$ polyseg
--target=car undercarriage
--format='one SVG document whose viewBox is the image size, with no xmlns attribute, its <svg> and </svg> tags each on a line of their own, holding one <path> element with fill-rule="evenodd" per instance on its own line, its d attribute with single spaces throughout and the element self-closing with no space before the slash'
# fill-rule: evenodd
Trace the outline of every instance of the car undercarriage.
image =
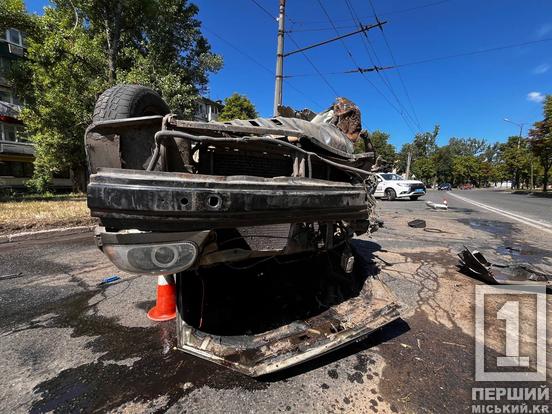
<svg viewBox="0 0 552 414">
<path fill-rule="evenodd" d="M 375 156 L 368 141 L 365 153 L 355 154 L 353 144 L 360 136 L 360 113 L 353 103 L 341 98 L 327 111 L 310 120 L 283 117 L 263 118 L 225 122 L 199 122 L 183 120 L 168 112 L 153 91 L 136 85 L 121 85 L 105 92 L 99 99 L 94 123 L 86 130 L 86 149 L 91 175 L 88 190 L 88 207 L 101 223 L 96 232 L 97 245 L 121 269 L 129 272 L 157 275 L 176 274 L 178 305 L 177 322 L 179 349 L 255 376 L 272 372 L 301 362 L 346 344 L 398 317 L 398 305 L 382 282 L 363 273 L 355 258 L 352 237 L 378 229 L 375 213 Z M 239 332 L 204 331 L 207 309 L 228 314 L 239 307 L 235 299 L 248 291 L 248 297 L 262 297 L 267 287 L 259 287 L 259 271 L 266 285 L 278 286 L 285 277 L 273 270 L 275 266 L 289 274 L 303 268 L 278 296 L 285 303 L 291 303 L 299 284 L 317 298 L 307 312 L 298 312 L 287 318 L 276 317 L 277 324 L 265 324 L 267 316 Z M 126 99 L 132 110 L 116 106 Z M 212 283 L 223 275 L 224 283 Z M 316 274 L 308 275 L 313 268 L 319 269 Z M 265 329 L 253 334 L 257 326 Z M 271 314 L 280 314 L 275 307 Z"/>
</svg>

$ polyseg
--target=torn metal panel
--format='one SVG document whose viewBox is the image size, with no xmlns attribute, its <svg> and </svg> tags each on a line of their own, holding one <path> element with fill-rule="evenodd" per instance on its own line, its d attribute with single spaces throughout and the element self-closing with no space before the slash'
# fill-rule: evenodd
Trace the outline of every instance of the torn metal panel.
<svg viewBox="0 0 552 414">
<path fill-rule="evenodd" d="M 330 308 L 318 315 L 293 322 L 272 330 L 252 335 L 235 335 L 227 336 L 210 334 L 195 328 L 186 322 L 181 313 L 177 314 L 177 330 L 178 348 L 188 353 L 254 377 L 260 376 L 294 366 L 332 351 L 362 338 L 377 329 L 399 318 L 399 306 L 394 296 L 383 282 L 376 278 L 368 278 L 359 295 Z M 178 289 L 179 303 L 182 303 L 181 289 Z"/>
<path fill-rule="evenodd" d="M 463 251 L 458 254 L 460 261 L 460 267 L 465 271 L 477 277 L 484 282 L 491 284 L 510 284 L 514 285 L 527 284 L 534 284 L 545 285 L 548 289 L 552 288 L 552 275 L 546 274 L 535 269 L 528 264 L 512 264 L 512 265 L 492 263 L 485 258 L 482 253 L 476 250 L 472 251 L 466 247 Z"/>
</svg>

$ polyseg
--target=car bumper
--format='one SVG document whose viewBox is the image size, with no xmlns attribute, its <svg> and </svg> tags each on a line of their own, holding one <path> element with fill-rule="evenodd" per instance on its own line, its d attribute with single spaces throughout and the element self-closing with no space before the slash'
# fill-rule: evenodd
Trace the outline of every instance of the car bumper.
<svg viewBox="0 0 552 414">
<path fill-rule="evenodd" d="M 248 176 L 223 176 L 113 169 L 101 169 L 91 176 L 88 188 L 88 203 L 92 216 L 99 217 L 104 226 L 113 229 L 137 229 L 147 231 L 188 231 L 284 223 L 345 220 L 367 220 L 373 201 L 364 186 L 298 177 L 263 178 Z"/>
<path fill-rule="evenodd" d="M 420 191 L 412 191 L 408 189 L 406 189 L 403 191 L 397 192 L 397 198 L 407 198 L 413 196 L 418 196 L 420 197 L 425 195 L 426 194 L 426 190 Z"/>
</svg>

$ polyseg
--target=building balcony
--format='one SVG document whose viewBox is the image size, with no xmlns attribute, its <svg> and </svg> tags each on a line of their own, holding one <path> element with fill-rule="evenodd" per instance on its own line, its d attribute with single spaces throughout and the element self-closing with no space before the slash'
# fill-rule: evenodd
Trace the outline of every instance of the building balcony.
<svg viewBox="0 0 552 414">
<path fill-rule="evenodd" d="M 34 144 L 30 143 L 18 142 L 0 140 L 0 154 L 9 154 L 20 155 L 35 156 L 35 151 Z"/>
</svg>

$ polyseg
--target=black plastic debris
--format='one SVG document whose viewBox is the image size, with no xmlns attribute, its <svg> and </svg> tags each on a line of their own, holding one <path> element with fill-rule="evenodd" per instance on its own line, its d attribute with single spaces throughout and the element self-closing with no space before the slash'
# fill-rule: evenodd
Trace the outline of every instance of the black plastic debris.
<svg viewBox="0 0 552 414">
<path fill-rule="evenodd" d="M 409 222 L 408 221 L 408 226 L 414 228 L 425 228 L 426 226 L 426 220 L 416 219 Z"/>
<path fill-rule="evenodd" d="M 537 270 L 530 265 L 525 263 L 508 265 L 504 264 L 491 263 L 484 257 L 482 253 L 476 250 L 472 251 L 464 245 L 464 250 L 458 254 L 460 261 L 459 265 L 463 272 L 472 275 L 485 282 L 491 284 L 536 284 L 545 285 L 548 289 L 552 289 L 552 276 Z"/>
</svg>

